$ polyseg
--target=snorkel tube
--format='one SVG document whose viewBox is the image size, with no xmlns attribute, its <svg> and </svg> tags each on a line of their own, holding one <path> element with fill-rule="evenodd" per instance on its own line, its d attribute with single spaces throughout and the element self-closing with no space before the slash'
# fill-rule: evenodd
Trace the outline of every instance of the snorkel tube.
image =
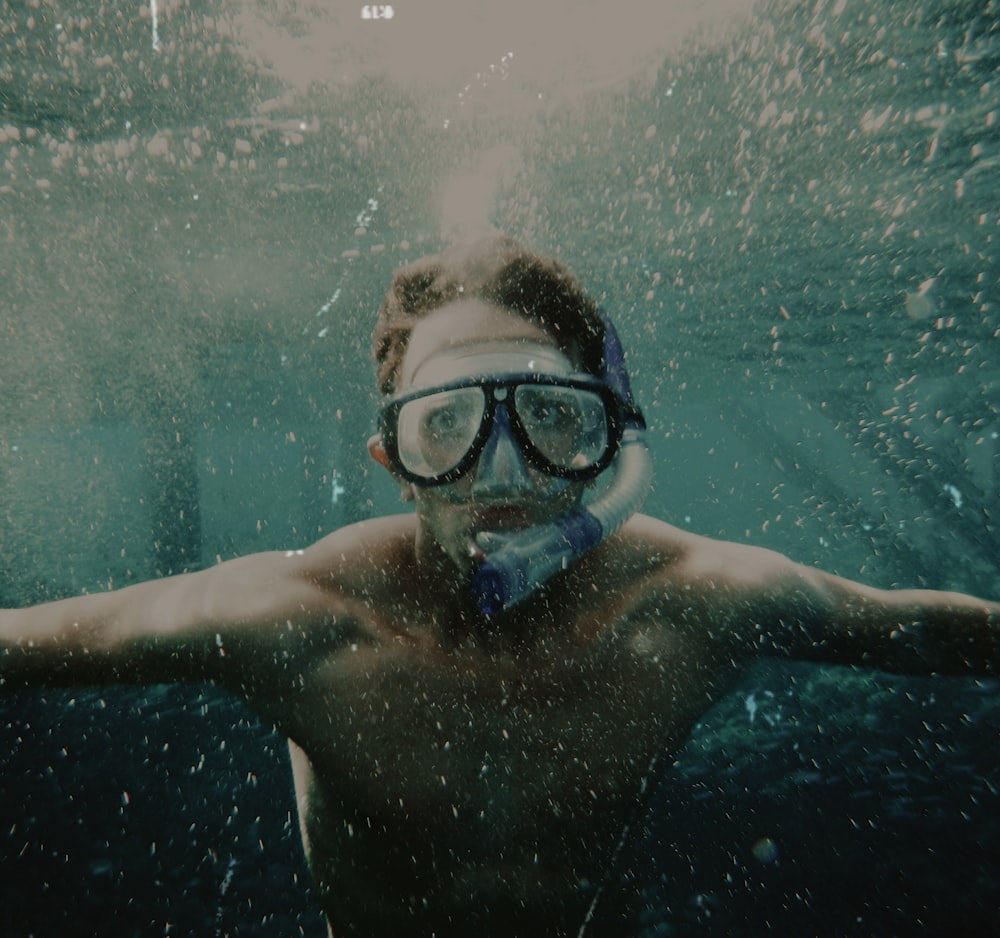
<svg viewBox="0 0 1000 938">
<path fill-rule="evenodd" d="M 485 616 L 497 615 L 520 602 L 561 570 L 617 532 L 638 509 L 648 493 L 652 478 L 652 465 L 645 439 L 645 421 L 633 398 L 620 340 L 610 320 L 601 313 L 604 330 L 604 358 L 602 379 L 613 389 L 623 405 L 624 428 L 619 450 L 610 468 L 611 480 L 606 490 L 587 504 L 576 508 L 554 521 L 527 529 L 504 540 L 495 552 L 489 553 L 473 573 L 470 587 L 473 600 Z"/>
</svg>

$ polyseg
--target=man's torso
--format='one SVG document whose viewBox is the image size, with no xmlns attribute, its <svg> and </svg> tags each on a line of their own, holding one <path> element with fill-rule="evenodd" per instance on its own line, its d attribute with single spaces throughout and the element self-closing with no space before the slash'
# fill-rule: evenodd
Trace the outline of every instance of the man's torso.
<svg viewBox="0 0 1000 938">
<path fill-rule="evenodd" d="M 365 934 L 576 934 L 626 825 L 640 805 L 654 756 L 680 743 L 695 720 L 722 689 L 732 669 L 732 656 L 705 638 L 703 600 L 674 588 L 661 570 L 671 564 L 640 538 L 625 537 L 605 546 L 539 598 L 539 630 L 512 641 L 468 632 L 444 639 L 420 614 L 435 602 L 392 603 L 388 598 L 407 574 L 405 558 L 389 558 L 384 584 L 367 587 L 372 603 L 350 604 L 354 641 L 322 661 L 280 723 L 290 737 L 304 838 L 311 866 L 336 935 Z"/>
</svg>

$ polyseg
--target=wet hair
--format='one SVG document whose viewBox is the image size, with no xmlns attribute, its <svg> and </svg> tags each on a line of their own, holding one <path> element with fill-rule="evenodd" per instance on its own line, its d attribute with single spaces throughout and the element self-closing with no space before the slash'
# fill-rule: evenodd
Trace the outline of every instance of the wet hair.
<svg viewBox="0 0 1000 938">
<path fill-rule="evenodd" d="M 533 252 L 512 238 L 497 235 L 417 261 L 396 271 L 382 305 L 372 339 L 372 352 L 376 362 L 376 379 L 381 393 L 388 396 L 395 391 L 403 358 L 412 330 L 417 322 L 435 310 L 460 299 L 475 298 L 521 315 L 550 334 L 562 351 L 584 371 L 599 376 L 603 370 L 604 327 L 598 306 L 586 295 L 576 278 L 558 260 Z"/>
</svg>

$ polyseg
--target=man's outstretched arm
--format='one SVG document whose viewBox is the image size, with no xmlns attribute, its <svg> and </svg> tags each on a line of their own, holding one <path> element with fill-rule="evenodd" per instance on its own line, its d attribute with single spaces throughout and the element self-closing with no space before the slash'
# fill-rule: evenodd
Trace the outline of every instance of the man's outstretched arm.
<svg viewBox="0 0 1000 938">
<path fill-rule="evenodd" d="M 899 673 L 1000 675 L 1000 603 L 956 592 L 919 589 L 882 590 L 781 559 L 775 571 L 773 596 L 768 599 L 771 611 L 766 631 L 772 651 L 789 656 L 836 663 L 865 665 Z"/>
<path fill-rule="evenodd" d="M 293 672 L 327 643 L 335 640 L 329 594 L 317 584 L 300 552 L 290 555 L 275 552 L 248 556 L 198 572 L 137 584 L 112 592 L 80 596 L 22 609 L 0 610 L 0 683 L 6 687 L 215 680 L 237 692 L 276 691 L 283 681 L 293 682 Z"/>
</svg>

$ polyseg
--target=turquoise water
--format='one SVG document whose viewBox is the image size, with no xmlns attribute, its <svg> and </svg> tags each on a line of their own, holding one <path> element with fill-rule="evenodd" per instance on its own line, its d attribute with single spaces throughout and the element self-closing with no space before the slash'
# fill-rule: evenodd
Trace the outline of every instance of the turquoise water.
<svg viewBox="0 0 1000 938">
<path fill-rule="evenodd" d="M 650 429 L 658 478 L 646 510 L 701 533 L 772 546 L 804 561 L 879 585 L 926 585 L 998 596 L 1000 116 L 998 11 L 992 2 L 865 2 L 585 5 L 395 4 L 393 20 L 362 20 L 360 4 L 255 4 L 173 1 L 151 6 L 50 2 L 0 4 L 0 604 L 13 605 L 131 582 L 259 549 L 297 547 L 346 522 L 398 510 L 396 492 L 366 461 L 374 401 L 367 347 L 373 314 L 393 268 L 439 246 L 444 236 L 492 224 L 564 258 L 618 321 Z M 840 908 L 839 933 L 900 933 L 902 922 L 990 922 L 996 906 L 996 684 L 915 682 L 819 669 L 762 668 L 696 732 L 636 848 L 636 875 L 652 885 L 650 929 L 759 933 L 766 921 L 819 934 Z M 305 887 L 281 746 L 235 705 L 198 690 L 8 697 L 4 719 L 3 810 L 6 934 L 93 934 L 93 921 L 120 914 L 101 934 L 164 934 L 166 921 L 188 921 L 183 934 L 258 934 L 262 917 L 322 935 Z M 846 903 L 827 884 L 871 868 L 878 888 L 851 879 Z M 765 838 L 779 845 L 777 862 L 761 862 L 751 848 Z M 183 822 L 166 826 L 153 804 L 179 809 Z"/>
</svg>

